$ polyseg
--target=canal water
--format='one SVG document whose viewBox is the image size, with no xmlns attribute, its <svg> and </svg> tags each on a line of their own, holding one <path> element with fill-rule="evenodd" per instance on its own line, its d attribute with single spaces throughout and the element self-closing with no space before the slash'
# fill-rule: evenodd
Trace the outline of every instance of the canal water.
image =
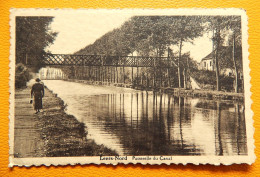
<svg viewBox="0 0 260 177">
<path fill-rule="evenodd" d="M 103 144 L 107 147 L 114 150 L 120 155 L 214 155 L 218 156 L 225 155 L 247 155 L 247 149 L 244 107 L 242 103 L 223 102 L 203 99 L 184 97 L 178 97 L 170 95 L 143 91 L 139 91 L 127 88 L 123 88 L 107 86 L 97 86 L 59 80 L 43 80 L 44 84 L 55 93 L 67 104 L 67 108 L 66 112 L 75 116 L 78 120 L 86 125 L 88 133 L 87 138 L 92 139 L 98 144 Z"/>
</svg>

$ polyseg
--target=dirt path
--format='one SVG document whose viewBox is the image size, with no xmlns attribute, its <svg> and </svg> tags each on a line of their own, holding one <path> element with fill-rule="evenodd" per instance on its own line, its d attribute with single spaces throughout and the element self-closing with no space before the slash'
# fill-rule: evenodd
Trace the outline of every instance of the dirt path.
<svg viewBox="0 0 260 177">
<path fill-rule="evenodd" d="M 16 90 L 15 97 L 15 105 L 14 138 L 14 157 L 22 157 L 41 156 L 45 156 L 43 146 L 44 148 L 44 143 L 41 137 L 41 127 L 39 127 L 39 116 L 35 114 L 32 104 L 29 103 L 30 97 L 30 90 L 31 89 L 27 88 L 26 89 L 22 89 Z"/>
<path fill-rule="evenodd" d="M 45 96 L 43 99 L 43 112 L 36 114 L 32 106 L 29 102 L 30 98 L 30 88 L 16 90 L 15 95 L 15 105 L 14 138 L 14 157 L 20 158 L 29 157 L 38 157 L 71 156 L 86 156 L 109 155 L 115 155 L 117 153 L 101 145 L 97 145 L 93 140 L 87 140 L 87 130 L 86 126 L 78 121 L 75 117 L 68 115 L 64 112 L 65 107 L 63 101 L 47 89 L 45 89 Z"/>
</svg>

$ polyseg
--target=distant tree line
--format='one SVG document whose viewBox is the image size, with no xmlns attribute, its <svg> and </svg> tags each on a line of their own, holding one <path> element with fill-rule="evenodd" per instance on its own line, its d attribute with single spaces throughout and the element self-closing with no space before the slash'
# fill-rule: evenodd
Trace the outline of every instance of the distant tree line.
<svg viewBox="0 0 260 177">
<path fill-rule="evenodd" d="M 242 58 L 241 25 L 241 16 L 134 16 L 123 24 L 120 28 L 115 29 L 107 33 L 100 38 L 96 40 L 93 44 L 89 45 L 74 54 L 91 54 L 114 55 L 130 55 L 136 50 L 140 56 L 155 56 L 160 57 L 164 55 L 168 52 L 168 55 L 174 56 L 178 59 L 175 61 L 177 64 L 178 86 L 181 87 L 187 88 L 188 77 L 194 69 L 196 64 L 190 57 L 183 53 L 183 45 L 188 42 L 192 43 L 194 39 L 210 31 L 213 33 L 212 42 L 212 49 L 215 62 L 215 70 L 216 90 L 221 90 L 220 72 L 221 68 L 232 68 L 235 72 L 235 84 L 234 88 L 235 92 L 238 92 L 238 74 L 242 72 Z M 171 50 L 172 46 L 178 46 L 178 51 L 176 52 Z M 225 46 L 227 46 L 225 50 L 220 50 Z M 225 44 L 226 40 L 228 37 L 228 44 Z"/>
<path fill-rule="evenodd" d="M 175 58 L 175 62 L 177 67 L 177 72 L 171 72 L 177 74 L 178 82 L 178 87 L 187 88 L 188 83 L 188 79 L 195 67 L 194 62 L 187 53 L 183 53 L 183 45 L 188 42 L 192 43 L 194 39 L 201 36 L 210 30 L 213 34 L 212 41 L 212 49 L 215 62 L 216 90 L 221 90 L 221 85 L 220 74 L 220 70 L 224 68 L 232 68 L 235 72 L 235 83 L 234 88 L 235 92 L 239 92 L 239 77 L 242 73 L 242 61 L 241 16 L 134 16 L 123 24 L 120 28 L 115 29 L 107 33 L 93 43 L 74 54 L 89 54 L 116 55 L 130 55 L 136 51 L 139 55 L 146 56 L 154 56 L 159 57 L 164 56 L 167 52 L 169 57 Z M 46 47 L 53 43 L 57 33 L 50 30 L 50 25 L 54 17 L 16 17 L 16 63 L 30 64 L 35 69 L 42 67 L 43 55 L 47 52 Z M 159 77 L 165 76 L 164 70 L 158 72 Z M 173 46 L 177 47 L 178 51 L 173 51 Z M 151 73 L 156 71 L 147 69 Z M 223 46 L 228 49 L 222 50 Z M 228 44 L 224 44 L 227 40 Z"/>
</svg>

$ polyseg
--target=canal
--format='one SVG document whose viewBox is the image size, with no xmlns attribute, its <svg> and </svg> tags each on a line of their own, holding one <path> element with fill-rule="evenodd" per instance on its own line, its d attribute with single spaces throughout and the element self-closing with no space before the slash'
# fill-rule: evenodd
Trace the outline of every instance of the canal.
<svg viewBox="0 0 260 177">
<path fill-rule="evenodd" d="M 178 97 L 171 95 L 135 90 L 129 88 L 125 88 L 106 86 L 97 86 L 60 80 L 43 80 L 44 84 L 52 91 L 58 95 L 66 104 L 66 112 L 74 116 L 87 127 L 87 138 L 92 139 L 98 144 L 102 144 L 111 149 L 116 151 L 119 155 L 211 155 L 215 156 L 228 155 L 247 155 L 247 149 L 244 106 L 242 103 L 238 103 L 223 101 L 216 101 L 198 98 L 182 97 Z"/>
</svg>

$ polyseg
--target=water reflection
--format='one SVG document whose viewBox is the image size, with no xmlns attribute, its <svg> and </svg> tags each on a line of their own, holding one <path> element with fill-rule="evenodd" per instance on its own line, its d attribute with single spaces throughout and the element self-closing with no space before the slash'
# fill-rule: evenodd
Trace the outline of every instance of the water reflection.
<svg viewBox="0 0 260 177">
<path fill-rule="evenodd" d="M 68 111 L 74 115 L 88 127 L 88 138 L 93 138 L 97 143 L 106 145 L 108 147 L 115 150 L 121 155 L 215 155 L 219 156 L 226 155 L 245 155 L 247 154 L 244 106 L 238 103 L 228 103 L 217 101 L 180 97 L 164 94 L 142 91 L 134 91 L 130 89 L 121 89 L 95 86 L 79 85 L 75 82 L 73 86 L 77 88 L 70 87 L 68 82 L 62 81 L 63 89 L 59 89 L 57 84 L 53 84 L 51 80 L 46 85 L 61 97 L 68 105 Z M 95 89 L 95 95 L 91 92 L 76 92 L 75 89 L 84 89 L 88 90 Z"/>
</svg>

